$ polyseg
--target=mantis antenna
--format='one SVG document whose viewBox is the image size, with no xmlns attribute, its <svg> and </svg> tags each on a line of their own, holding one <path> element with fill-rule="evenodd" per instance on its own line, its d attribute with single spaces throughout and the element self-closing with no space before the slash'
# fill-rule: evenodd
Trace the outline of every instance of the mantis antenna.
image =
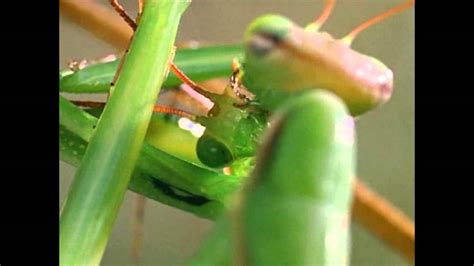
<svg viewBox="0 0 474 266">
<path fill-rule="evenodd" d="M 331 13 L 334 7 L 336 0 L 326 0 L 325 3 L 325 5 L 321 14 L 314 22 L 306 27 L 310 30 L 318 31 L 326 21 Z"/>
<path fill-rule="evenodd" d="M 415 2 L 415 0 L 409 0 L 404 3 L 390 9 L 366 21 L 355 28 L 348 34 L 340 40 L 350 45 L 355 38 L 360 32 L 377 23 L 389 17 L 399 13 L 413 6 Z"/>
</svg>

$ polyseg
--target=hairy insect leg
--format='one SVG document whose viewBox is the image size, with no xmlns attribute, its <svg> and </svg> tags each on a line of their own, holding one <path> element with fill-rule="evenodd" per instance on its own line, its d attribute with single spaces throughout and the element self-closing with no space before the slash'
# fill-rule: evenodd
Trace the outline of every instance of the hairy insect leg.
<svg viewBox="0 0 474 266">
<path fill-rule="evenodd" d="M 115 73 L 114 77 L 110 84 L 111 87 L 114 87 L 120 73 L 123 65 L 124 60 L 123 58 L 121 59 L 116 72 Z M 125 54 L 128 53 L 128 47 L 127 50 L 126 49 Z M 109 93 L 110 95 L 110 92 Z"/>
<path fill-rule="evenodd" d="M 119 14 L 130 26 L 135 32 L 137 28 L 137 23 L 139 20 L 143 11 L 144 0 L 138 0 L 138 11 L 137 22 L 135 22 L 125 10 L 118 2 L 118 0 L 110 0 L 110 3 Z M 208 97 L 209 93 L 198 85 L 188 77 L 184 73 L 182 70 L 171 61 L 170 64 L 170 70 L 182 81 L 189 86 L 194 90 L 203 95 Z M 117 71 L 111 84 L 112 88 L 113 87 L 117 79 L 121 69 L 123 62 L 123 58 L 120 63 Z M 128 47 L 125 53 L 126 55 L 128 52 Z"/>
<path fill-rule="evenodd" d="M 135 31 L 137 27 L 137 24 L 126 11 L 123 7 L 118 1 L 119 0 L 110 0 L 110 2 L 112 6 L 116 11 L 127 23 L 131 28 Z"/>
<path fill-rule="evenodd" d="M 199 93 L 207 97 L 211 96 L 210 95 L 210 93 L 202 88 L 187 76 L 178 66 L 173 63 L 175 62 L 170 62 L 170 69 L 183 83 L 187 85 L 194 90 Z"/>
<path fill-rule="evenodd" d="M 130 17 L 123 7 L 118 1 L 119 0 L 110 0 L 110 2 L 112 6 L 116 11 L 135 32 L 137 28 L 137 23 Z M 114 87 L 115 83 L 117 80 L 122 68 L 125 56 L 128 52 L 130 45 L 131 41 L 130 41 L 128 46 L 123 57 L 120 62 L 117 70 L 113 79 L 111 83 L 111 87 Z M 110 91 L 109 93 L 109 98 L 110 96 Z M 133 40 L 133 35 L 132 38 Z"/>
<path fill-rule="evenodd" d="M 241 106 L 245 105 L 246 101 L 244 101 L 240 96 L 235 96 L 234 92 L 228 93 L 228 89 L 226 86 L 227 95 L 224 96 L 211 93 L 208 91 L 202 88 L 188 77 L 173 63 L 170 63 L 170 70 L 186 85 L 195 92 L 201 95 L 205 97 L 203 98 L 211 99 L 213 103 L 212 107 L 207 114 L 209 116 L 214 116 L 219 109 L 220 109 L 219 104 L 219 99 L 225 98 L 232 99 L 231 101 L 234 101 L 234 106 Z M 193 96 L 193 93 L 188 92 L 189 95 L 199 101 L 201 101 L 199 97 Z M 206 105 L 203 101 L 202 104 Z M 229 95 L 232 98 L 228 98 Z M 239 90 L 242 91 L 244 90 Z M 245 94 L 240 94 L 243 95 Z"/>
<path fill-rule="evenodd" d="M 345 42 L 350 45 L 359 33 L 371 26 L 378 23 L 383 20 L 394 15 L 398 14 L 407 9 L 413 6 L 415 2 L 415 0 L 407 0 L 407 1 L 384 12 L 364 22 L 352 30 L 351 32 L 341 39 L 344 43 Z"/>
<path fill-rule="evenodd" d="M 229 88 L 231 89 L 232 93 L 231 93 L 234 98 L 239 99 L 239 100 L 236 104 L 240 106 L 244 105 L 253 99 L 255 96 L 254 94 L 244 88 L 243 87 L 242 82 L 242 78 L 243 74 L 241 65 L 239 61 L 235 58 L 234 58 L 232 62 L 231 69 L 232 67 L 232 75 L 230 79 L 230 83 L 228 87 Z"/>
<path fill-rule="evenodd" d="M 161 105 L 158 104 L 153 107 L 153 111 L 159 113 L 178 115 L 178 116 L 185 117 L 191 120 L 195 120 L 196 119 L 196 115 L 187 112 L 183 110 L 177 109 L 169 106 Z M 101 108 L 105 107 L 106 103 L 105 102 L 89 101 L 83 101 L 73 100 L 71 102 L 78 106 L 90 108 Z"/>
<path fill-rule="evenodd" d="M 169 114 L 177 115 L 183 117 L 187 118 L 194 121 L 195 119 L 196 121 L 196 115 L 191 114 L 183 110 L 178 109 L 171 107 L 160 105 L 155 105 L 154 109 L 152 110 L 155 112 Z"/>
<path fill-rule="evenodd" d="M 141 16 L 143 11 L 144 0 L 138 0 L 137 3 L 138 1 L 137 5 L 138 3 L 138 14 L 136 20 L 137 25 L 140 21 Z"/>
</svg>

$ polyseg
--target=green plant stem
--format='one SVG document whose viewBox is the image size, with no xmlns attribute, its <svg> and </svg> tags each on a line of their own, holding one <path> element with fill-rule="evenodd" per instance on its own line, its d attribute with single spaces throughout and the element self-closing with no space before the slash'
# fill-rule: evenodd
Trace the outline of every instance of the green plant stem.
<svg viewBox="0 0 474 266">
<path fill-rule="evenodd" d="M 214 219 L 222 213 L 229 197 L 241 184 L 243 177 L 234 175 L 228 176 L 210 169 L 187 162 L 173 156 L 176 152 L 176 146 L 169 146 L 163 151 L 149 143 L 145 140 L 132 178 L 129 185 L 129 189 L 145 196 L 163 203 L 192 213 L 203 218 Z M 62 160 L 76 167 L 80 164 L 91 136 L 93 135 L 93 129 L 97 123 L 97 118 L 60 97 L 60 156 Z M 179 190 L 177 195 L 182 195 L 185 190 L 185 199 L 166 194 L 166 189 Z M 161 128 L 171 130 L 172 124 L 167 125 L 160 120 Z M 148 127 L 157 122 L 159 117 L 155 117 Z M 171 134 L 169 141 L 176 142 Z M 181 129 L 174 126 L 176 131 Z M 186 142 L 185 146 L 192 143 Z M 161 187 L 156 186 L 161 183 Z"/>
<path fill-rule="evenodd" d="M 146 133 L 147 127 L 162 83 L 168 70 L 168 65 L 181 16 L 189 4 L 189 1 L 158 0 L 147 0 L 145 6 L 141 21 L 130 47 L 129 53 L 126 57 L 114 91 L 102 115 L 79 168 L 61 213 L 60 228 L 60 265 L 98 265 L 101 259 L 128 185 Z"/>
<path fill-rule="evenodd" d="M 216 45 L 207 47 L 178 49 L 173 62 L 194 81 L 202 81 L 219 77 L 228 77 L 232 74 L 231 63 L 233 58 L 243 59 L 243 49 L 241 45 Z M 77 93 L 106 93 L 111 89 L 109 85 L 113 78 L 120 62 L 120 58 L 110 62 L 93 64 L 74 72 L 67 70 L 60 71 L 60 92 Z M 182 82 L 174 73 L 170 73 L 164 82 L 162 86 L 168 88 L 179 86 Z"/>
<path fill-rule="evenodd" d="M 246 174 L 246 170 L 240 171 L 242 175 L 226 175 L 214 169 L 182 159 L 175 155 L 181 152 L 183 146 L 195 147 L 195 142 L 191 138 L 185 139 L 181 137 L 176 138 L 175 135 L 178 135 L 184 131 L 172 123 L 165 122 L 163 117 L 156 116 L 150 123 L 149 128 L 154 128 L 153 133 L 148 130 L 146 139 L 143 143 L 136 167 L 148 175 L 170 185 L 189 192 L 195 195 L 203 196 L 211 200 L 217 200 L 225 204 L 227 199 L 240 185 Z M 61 117 L 60 122 L 61 158 L 77 167 L 76 161 L 81 161 L 84 155 L 82 146 L 87 146 L 93 133 L 95 125 L 97 124 L 98 119 L 61 97 L 60 110 Z M 174 133 L 168 135 L 168 141 L 173 142 L 182 142 L 177 145 L 157 145 L 150 141 L 158 127 L 169 131 L 173 130 Z M 81 141 L 74 141 L 78 139 Z"/>
<path fill-rule="evenodd" d="M 191 191 L 184 193 L 182 189 L 166 182 L 161 179 L 163 172 L 175 179 L 175 180 L 186 179 L 173 162 L 179 162 L 179 159 L 155 149 L 154 152 L 143 157 L 143 151 L 135 169 L 129 184 L 128 189 L 149 198 L 162 203 L 194 214 L 200 217 L 213 220 L 220 216 L 224 212 L 226 208 L 222 201 L 213 199 L 204 194 L 198 194 Z M 88 142 L 82 139 L 64 126 L 60 124 L 60 156 L 61 160 L 73 166 L 78 167 L 84 155 Z M 148 160 L 156 161 L 156 157 L 162 156 L 167 157 L 171 164 L 167 165 L 162 165 L 158 162 L 161 167 L 154 169 L 150 172 L 144 169 L 141 163 Z M 201 181 L 213 175 L 221 179 L 227 176 L 202 169 L 189 178 L 195 178 L 197 184 Z M 185 167 L 190 168 L 190 172 L 199 168 L 188 163 Z M 174 196 L 169 194 L 170 191 L 178 193 Z M 143 145 L 151 146 L 145 143 Z"/>
<path fill-rule="evenodd" d="M 81 110 L 62 96 L 60 94 L 59 98 L 60 108 L 60 125 L 61 125 L 73 132 L 83 140 L 89 141 L 93 134 L 95 128 L 97 124 L 97 118 Z"/>
</svg>

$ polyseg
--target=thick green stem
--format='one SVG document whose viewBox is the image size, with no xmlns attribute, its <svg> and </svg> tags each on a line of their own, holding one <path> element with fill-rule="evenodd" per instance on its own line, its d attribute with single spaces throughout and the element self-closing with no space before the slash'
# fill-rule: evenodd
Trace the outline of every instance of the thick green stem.
<svg viewBox="0 0 474 266">
<path fill-rule="evenodd" d="M 147 0 L 140 24 L 135 35 L 113 93 L 102 115 L 79 168 L 65 204 L 61 212 L 60 229 L 60 265 L 98 265 L 106 246 L 108 238 L 122 202 L 144 139 L 154 104 L 168 69 L 168 65 L 181 16 L 190 1 L 158 0 Z"/>
<path fill-rule="evenodd" d="M 205 194 L 199 194 L 191 190 L 187 190 L 165 181 L 160 178 L 164 173 L 175 180 L 180 180 L 188 178 L 182 174 L 179 167 L 176 167 L 173 162 L 179 162 L 179 159 L 155 149 L 155 152 L 143 156 L 143 151 L 135 169 L 129 184 L 128 189 L 144 196 L 162 203 L 194 214 L 202 218 L 214 219 L 220 216 L 226 208 L 223 201 L 210 198 Z M 73 166 L 78 167 L 84 155 L 88 142 L 82 139 L 64 126 L 60 124 L 60 156 L 61 160 Z M 198 171 L 190 177 L 195 178 L 196 185 L 209 176 L 215 175 L 215 178 L 225 178 L 226 176 L 207 170 L 202 169 L 199 172 L 199 167 L 193 165 L 189 163 L 184 166 L 191 169 L 187 172 L 198 169 Z M 145 170 L 141 164 L 147 160 L 157 161 L 160 167 L 151 171 Z M 161 165 L 161 160 L 156 159 L 163 156 L 173 163 L 170 165 Z M 151 146 L 145 143 L 144 146 Z"/>
<path fill-rule="evenodd" d="M 177 50 L 174 62 L 184 73 L 194 81 L 202 81 L 214 78 L 223 77 L 227 78 L 232 74 L 231 63 L 233 58 L 243 59 L 243 49 L 241 45 L 217 45 L 215 46 L 203 47 L 195 49 L 191 48 Z M 60 72 L 59 79 L 61 92 L 76 93 L 107 93 L 109 90 L 109 84 L 112 81 L 119 64 L 120 58 L 110 62 L 93 64 L 74 72 L 70 70 L 64 70 Z M 179 86 L 182 82 L 175 74 L 171 73 L 164 82 L 162 86 L 168 88 Z"/>
<path fill-rule="evenodd" d="M 220 215 L 224 209 L 230 195 L 237 190 L 246 175 L 226 175 L 217 171 L 178 158 L 174 156 L 178 152 L 176 146 L 156 147 L 149 143 L 150 133 L 148 129 L 148 140 L 144 141 L 139 158 L 136 165 L 134 173 L 129 185 L 129 189 L 150 198 L 171 206 L 193 213 L 199 217 L 213 219 Z M 62 160 L 76 167 L 80 164 L 89 141 L 98 119 L 61 97 L 60 102 L 60 156 Z M 160 128 L 166 131 L 174 128 L 174 134 L 169 134 L 169 141 L 173 143 L 180 142 L 184 146 L 195 146 L 194 142 L 174 138 L 180 129 L 176 125 L 168 124 L 164 121 L 159 121 L 158 116 L 150 123 L 149 127 Z M 157 121 L 160 125 L 154 125 Z"/>
<path fill-rule="evenodd" d="M 60 94 L 59 98 L 60 108 L 60 124 L 69 130 L 73 132 L 83 140 L 89 141 L 92 136 L 97 123 L 97 119 L 93 116 L 81 110 L 62 96 Z"/>
</svg>

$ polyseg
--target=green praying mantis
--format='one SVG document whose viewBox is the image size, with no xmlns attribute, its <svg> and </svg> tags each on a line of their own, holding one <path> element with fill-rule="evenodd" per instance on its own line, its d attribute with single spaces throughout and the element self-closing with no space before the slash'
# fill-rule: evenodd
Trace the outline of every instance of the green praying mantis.
<svg viewBox="0 0 474 266">
<path fill-rule="evenodd" d="M 195 90 L 213 101 L 214 105 L 205 116 L 188 116 L 207 127 L 199 140 L 183 133 L 168 116 L 157 114 L 149 127 L 158 128 L 157 133 L 150 131 L 129 188 L 149 197 L 208 218 L 219 219 L 215 232 L 191 264 L 246 264 L 265 265 L 285 262 L 292 265 L 345 264 L 348 259 L 349 235 L 347 226 L 352 196 L 351 182 L 355 174 L 355 148 L 352 116 L 359 115 L 388 100 L 392 87 L 390 70 L 377 60 L 352 51 L 348 44 L 365 25 L 341 40 L 335 40 L 329 34 L 317 32 L 327 18 L 334 3 L 328 0 L 323 16 L 303 29 L 282 16 L 264 16 L 253 22 L 245 36 L 244 46 L 227 46 L 182 50 L 176 53 L 175 64 L 182 69 L 167 79 L 164 86 L 174 87 L 182 82 L 177 77 L 185 80 Z M 77 165 L 94 128 L 100 108 L 86 112 L 78 108 L 64 98 L 60 98 L 62 147 L 84 147 L 81 149 L 61 149 L 61 159 Z M 61 91 L 77 93 L 109 92 L 110 84 L 119 64 L 118 59 L 111 62 L 100 62 L 72 71 L 63 71 L 60 75 Z M 232 78 L 223 95 L 212 94 L 191 82 L 184 73 L 193 80 L 205 80 L 230 74 Z M 168 140 L 180 139 L 185 152 L 180 152 L 178 147 L 165 148 L 159 140 L 159 128 L 169 128 L 173 133 Z M 229 62 L 235 57 L 243 58 L 243 68 L 235 62 L 232 74 L 229 70 Z M 254 167 L 254 154 L 260 150 L 257 162 Z M 414 3 L 409 1 L 396 12 Z M 195 147 L 196 153 L 185 153 Z M 158 107 L 158 111 L 173 113 Z M 184 116 L 187 112 L 173 112 Z M 230 175 L 222 169 L 231 169 Z M 243 182 L 247 185 L 239 191 Z M 260 137 L 266 131 L 266 138 Z M 229 209 L 229 215 L 222 216 Z"/>
</svg>

